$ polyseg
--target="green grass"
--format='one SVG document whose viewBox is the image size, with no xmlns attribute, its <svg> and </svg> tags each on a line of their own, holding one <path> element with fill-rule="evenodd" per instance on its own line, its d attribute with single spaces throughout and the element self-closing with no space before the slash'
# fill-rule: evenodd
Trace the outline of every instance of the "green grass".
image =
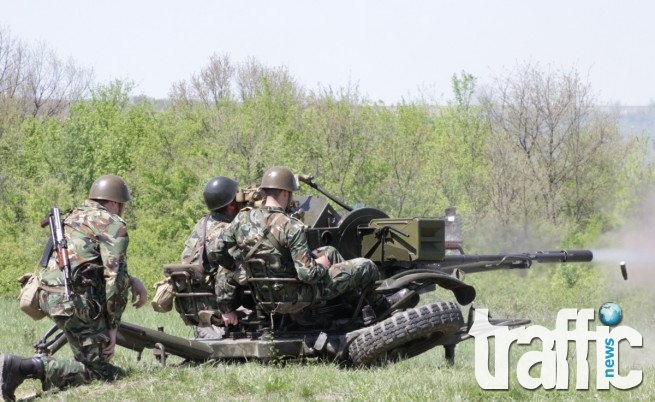
<svg viewBox="0 0 655 402">
<path fill-rule="evenodd" d="M 606 300 L 619 301 L 626 315 L 622 324 L 632 326 L 644 336 L 644 348 L 636 350 L 621 349 L 621 376 L 629 370 L 642 370 L 644 379 L 641 385 L 628 391 L 614 389 L 598 391 L 595 386 L 595 343 L 590 343 L 590 391 L 575 391 L 575 355 L 569 355 L 569 390 L 562 391 L 538 389 L 533 391 L 522 389 L 516 378 L 516 363 L 527 348 L 540 350 L 541 344 L 537 340 L 531 347 L 512 345 L 510 362 L 510 391 L 486 391 L 477 386 L 474 371 L 474 340 L 468 340 L 457 346 L 455 366 L 449 367 L 444 360 L 442 348 L 438 347 L 416 358 L 379 368 L 363 369 L 344 369 L 332 364 L 309 361 L 267 365 L 258 362 L 182 365 L 180 358 L 170 356 L 167 367 L 162 367 L 148 350 L 138 362 L 136 352 L 119 348 L 114 362 L 129 371 L 129 377 L 112 384 L 97 382 L 74 389 L 41 393 L 39 382 L 29 379 L 18 389 L 17 397 L 30 399 L 37 395 L 39 401 L 195 401 L 199 400 L 220 401 L 456 401 L 534 401 L 553 400 L 650 401 L 655 399 L 655 375 L 653 316 L 655 308 L 649 288 L 634 284 L 631 292 L 608 288 L 601 273 L 585 279 L 601 287 L 592 291 L 582 283 L 569 288 L 553 290 L 552 283 L 557 283 L 552 271 L 523 274 L 503 273 L 470 275 L 466 280 L 475 284 L 479 291 L 475 306 L 488 307 L 496 316 L 531 317 L 534 323 L 553 329 L 557 310 L 562 307 L 597 308 Z M 0 337 L 0 351 L 28 356 L 33 353 L 32 343 L 51 326 L 49 320 L 33 321 L 19 311 L 15 298 L 0 298 L 0 320 L 4 323 Z M 124 316 L 126 321 L 153 328 L 164 326 L 166 332 L 185 337 L 191 337 L 191 329 L 183 325 L 175 312 L 158 315 L 147 306 L 139 311 L 129 307 Z M 71 357 L 66 347 L 57 353 L 58 357 Z M 530 372 L 538 377 L 539 367 Z M 434 294 L 434 299 L 447 297 Z"/>
</svg>

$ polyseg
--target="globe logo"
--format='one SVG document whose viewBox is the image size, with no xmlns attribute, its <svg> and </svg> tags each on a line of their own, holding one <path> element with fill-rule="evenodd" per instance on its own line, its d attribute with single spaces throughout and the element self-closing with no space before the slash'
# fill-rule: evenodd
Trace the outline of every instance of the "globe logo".
<svg viewBox="0 0 655 402">
<path fill-rule="evenodd" d="M 621 322 L 622 318 L 622 309 L 617 303 L 611 302 L 606 302 L 600 307 L 599 312 L 599 316 L 601 323 L 607 326 L 616 326 Z"/>
</svg>

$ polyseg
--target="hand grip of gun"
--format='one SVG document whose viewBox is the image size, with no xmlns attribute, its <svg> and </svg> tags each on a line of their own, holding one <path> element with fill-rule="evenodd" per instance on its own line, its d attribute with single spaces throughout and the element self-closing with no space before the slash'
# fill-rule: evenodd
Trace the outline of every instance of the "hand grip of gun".
<svg viewBox="0 0 655 402">
<path fill-rule="evenodd" d="M 64 235 L 63 226 L 59 208 L 53 206 L 48 215 L 52 241 L 57 255 L 57 263 L 64 276 L 64 293 L 66 301 L 70 300 L 72 292 L 71 291 L 71 268 L 68 254 L 67 241 Z"/>
<path fill-rule="evenodd" d="M 312 175 L 298 174 L 297 177 L 299 181 L 309 185 L 313 184 L 313 182 L 314 176 Z"/>
<path fill-rule="evenodd" d="M 313 175 L 299 174 L 296 176 L 297 180 L 306 184 L 318 191 L 336 203 L 343 208 L 348 211 L 352 211 L 354 209 L 337 198 L 325 190 L 319 185 L 313 181 L 314 177 Z"/>
</svg>

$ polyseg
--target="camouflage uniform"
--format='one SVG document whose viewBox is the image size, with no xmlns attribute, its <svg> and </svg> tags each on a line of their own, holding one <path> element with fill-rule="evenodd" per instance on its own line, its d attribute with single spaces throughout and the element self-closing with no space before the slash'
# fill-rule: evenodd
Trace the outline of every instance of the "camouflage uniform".
<svg viewBox="0 0 655 402">
<path fill-rule="evenodd" d="M 221 236 L 224 228 L 228 225 L 232 218 L 222 213 L 214 211 L 200 220 L 195 226 L 192 232 L 185 243 L 185 248 L 181 255 L 181 261 L 185 264 L 197 264 L 200 260 L 202 253 L 204 253 L 202 240 L 204 230 L 205 241 L 205 245 Z M 193 311 L 197 314 L 197 310 L 217 310 L 216 299 L 211 297 L 204 297 L 200 298 L 176 298 L 175 303 L 176 308 L 187 324 L 200 324 L 191 321 L 184 315 Z M 212 259 L 207 255 L 210 258 L 203 257 L 203 264 L 206 276 L 206 281 L 201 288 L 192 290 L 199 292 L 206 291 L 213 292 L 216 273 L 220 266 L 217 259 Z"/>
<path fill-rule="evenodd" d="M 128 300 L 129 284 L 126 256 L 128 241 L 126 225 L 122 218 L 109 212 L 98 202 L 87 198 L 82 206 L 74 210 L 64 221 L 64 230 L 68 245 L 68 250 L 72 274 L 72 296 L 70 301 L 65 301 L 63 273 L 58 269 L 54 252 L 41 274 L 40 278 L 43 289 L 40 293 L 40 308 L 47 313 L 64 333 L 73 352 L 75 360 L 41 357 L 45 370 L 44 385 L 62 388 L 84 384 L 96 379 L 111 381 L 123 376 L 123 370 L 109 363 L 110 358 L 101 352 L 110 341 L 105 331 L 118 327 Z"/>
<path fill-rule="evenodd" d="M 257 209 L 243 209 L 224 231 L 222 237 L 207 244 L 207 253 L 214 255 L 225 255 L 229 253 L 232 257 L 241 258 L 259 242 L 265 228 L 269 226 L 271 235 L 284 247 L 288 249 L 292 261 L 288 261 L 267 237 L 262 240 L 256 251 L 257 254 L 272 254 L 280 256 L 285 264 L 282 268 L 288 276 L 294 277 L 314 288 L 315 301 L 329 300 L 341 295 L 355 295 L 362 290 L 370 290 L 371 286 L 380 276 L 377 266 L 370 260 L 365 258 L 356 258 L 345 262 L 334 247 L 327 247 L 317 250 L 325 254 L 336 263 L 329 268 L 317 263 L 312 256 L 306 237 L 303 223 L 285 213 L 283 209 L 278 207 L 264 206 Z M 236 281 L 235 272 L 222 272 L 217 279 L 217 291 L 219 308 L 223 314 L 234 310 L 231 301 L 233 294 L 233 286 Z M 369 298 L 382 298 L 370 291 Z M 379 300 L 368 300 L 374 303 Z"/>
<path fill-rule="evenodd" d="M 185 248 L 181 255 L 181 259 L 182 263 L 191 264 L 198 262 L 201 254 L 201 241 L 204 229 L 205 233 L 205 244 L 221 236 L 223 229 L 231 222 L 232 218 L 224 214 L 217 212 L 212 212 L 206 220 L 204 217 L 196 224 L 193 231 L 185 242 Z M 212 267 L 209 261 L 204 261 L 205 270 L 210 271 Z M 203 228 L 206 221 L 206 229 Z"/>
</svg>

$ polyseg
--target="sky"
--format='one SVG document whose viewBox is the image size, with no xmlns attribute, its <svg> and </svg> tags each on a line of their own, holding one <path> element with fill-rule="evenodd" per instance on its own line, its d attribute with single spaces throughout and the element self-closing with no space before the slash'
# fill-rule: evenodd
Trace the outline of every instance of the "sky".
<svg viewBox="0 0 655 402">
<path fill-rule="evenodd" d="M 365 98 L 390 104 L 422 97 L 442 102 L 452 99 L 451 80 L 454 74 L 468 73 L 476 77 L 479 86 L 490 85 L 496 77 L 507 75 L 525 63 L 537 64 L 545 69 L 569 71 L 575 69 L 589 82 L 600 104 L 648 105 L 655 100 L 655 22 L 655 2 L 628 0 L 617 1 L 601 0 L 447 0 L 344 0 L 252 0 L 248 1 L 154 0 L 0 0 L 0 27 L 29 46 L 43 43 L 63 59 L 71 58 L 80 66 L 93 69 L 97 81 L 103 84 L 115 79 L 128 80 L 137 85 L 133 94 L 165 99 L 173 83 L 188 80 L 209 64 L 212 55 L 228 55 L 232 63 L 239 64 L 253 58 L 267 67 L 286 67 L 299 84 L 308 90 L 354 88 Z"/>
</svg>

